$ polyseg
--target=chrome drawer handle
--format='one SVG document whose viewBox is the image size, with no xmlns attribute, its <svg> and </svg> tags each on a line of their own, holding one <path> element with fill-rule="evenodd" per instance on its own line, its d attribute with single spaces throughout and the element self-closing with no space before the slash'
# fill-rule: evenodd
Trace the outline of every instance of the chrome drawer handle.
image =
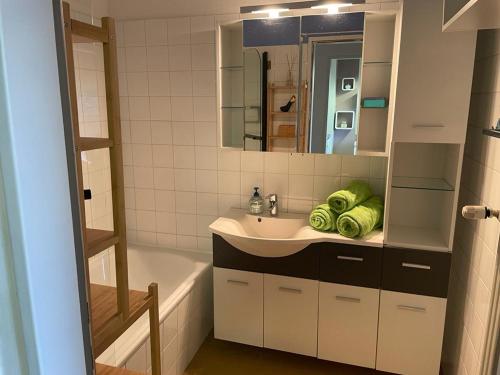
<svg viewBox="0 0 500 375">
<path fill-rule="evenodd" d="M 356 298 L 344 296 L 336 296 L 335 298 L 336 300 L 345 302 L 360 303 L 361 301 L 361 299 L 360 298 Z"/>
<path fill-rule="evenodd" d="M 360 257 L 342 256 L 340 255 L 336 257 L 338 258 L 336 259 L 342 260 L 355 261 L 359 262 L 363 262 L 364 260 L 364 258 Z"/>
<path fill-rule="evenodd" d="M 227 282 L 227 283 L 239 285 L 244 286 L 248 286 L 249 284 L 248 282 L 244 281 L 228 279 Z"/>
<path fill-rule="evenodd" d="M 299 294 L 303 293 L 302 292 L 302 290 L 294 288 L 284 287 L 279 287 L 279 290 L 285 292 Z"/>
<path fill-rule="evenodd" d="M 446 126 L 442 124 L 413 124 L 413 127 L 416 128 L 443 128 Z"/>
<path fill-rule="evenodd" d="M 397 308 L 403 310 L 418 312 L 426 312 L 426 308 L 418 307 L 414 306 L 402 305 L 397 305 Z"/>
<path fill-rule="evenodd" d="M 431 270 L 431 266 L 427 265 L 417 264 L 413 263 L 409 263 L 403 262 L 402 265 L 402 267 L 417 269 L 426 270 Z"/>
</svg>

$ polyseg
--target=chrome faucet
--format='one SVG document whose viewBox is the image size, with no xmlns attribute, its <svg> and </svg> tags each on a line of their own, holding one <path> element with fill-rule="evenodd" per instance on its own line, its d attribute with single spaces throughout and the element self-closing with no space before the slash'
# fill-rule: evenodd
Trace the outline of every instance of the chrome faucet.
<svg viewBox="0 0 500 375">
<path fill-rule="evenodd" d="M 274 216 L 273 217 L 278 215 L 278 197 L 276 193 L 271 193 L 273 194 L 270 194 L 266 197 L 269 201 L 269 210 L 270 216 Z"/>
</svg>

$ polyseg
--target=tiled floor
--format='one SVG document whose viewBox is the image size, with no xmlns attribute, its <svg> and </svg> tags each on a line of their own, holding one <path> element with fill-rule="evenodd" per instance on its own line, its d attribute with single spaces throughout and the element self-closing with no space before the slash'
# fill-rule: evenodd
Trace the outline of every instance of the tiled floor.
<svg viewBox="0 0 500 375">
<path fill-rule="evenodd" d="M 276 351 L 216 340 L 210 334 L 190 364 L 184 375 L 309 375 L 356 375 L 381 374 L 383 373 L 372 370 L 324 361 L 313 358 Z"/>
</svg>

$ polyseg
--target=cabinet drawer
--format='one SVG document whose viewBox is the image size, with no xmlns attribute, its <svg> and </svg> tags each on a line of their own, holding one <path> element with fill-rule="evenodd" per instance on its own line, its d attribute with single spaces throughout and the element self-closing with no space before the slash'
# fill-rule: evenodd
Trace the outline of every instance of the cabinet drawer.
<svg viewBox="0 0 500 375">
<path fill-rule="evenodd" d="M 214 267 L 214 333 L 216 338 L 231 341 L 263 347 L 263 274 L 226 269 Z"/>
<path fill-rule="evenodd" d="M 439 375 L 446 307 L 446 299 L 393 292 L 381 291 L 376 370 L 408 375 Z"/>
<path fill-rule="evenodd" d="M 313 244 L 294 254 L 287 256 L 274 258 L 270 257 L 260 257 L 246 253 L 234 247 L 218 235 L 213 235 L 213 258 L 214 266 L 218 267 L 279 275 L 311 279 L 317 279 L 319 271 L 319 255 L 317 249 L 317 245 Z"/>
<path fill-rule="evenodd" d="M 320 281 L 379 289 L 380 285 L 382 262 L 382 248 L 340 244 L 321 244 L 320 261 Z"/>
<path fill-rule="evenodd" d="M 364 367 L 375 368 L 379 304 L 379 297 L 380 291 L 376 289 L 356 287 L 346 285 L 325 283 L 320 283 L 319 300 L 318 345 L 318 358 L 338 362 Z"/>
<path fill-rule="evenodd" d="M 317 356 L 317 333 L 318 311 L 318 281 L 264 274 L 264 347 L 311 356 Z"/>
<path fill-rule="evenodd" d="M 451 253 L 408 249 L 392 248 L 384 248 L 383 270 L 382 281 L 382 289 L 392 291 L 447 298 L 449 275 L 451 264 Z"/>
</svg>

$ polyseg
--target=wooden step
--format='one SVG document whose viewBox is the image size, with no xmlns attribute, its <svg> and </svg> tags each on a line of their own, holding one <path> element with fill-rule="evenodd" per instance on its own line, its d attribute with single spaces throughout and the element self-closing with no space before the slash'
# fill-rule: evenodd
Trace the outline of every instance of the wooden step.
<svg viewBox="0 0 500 375">
<path fill-rule="evenodd" d="M 94 339 L 94 355 L 97 357 L 137 320 L 141 316 L 148 310 L 152 303 L 152 297 L 146 292 L 133 290 L 129 290 L 129 316 L 124 321 L 118 312 L 117 289 L 113 287 L 96 284 L 90 284 L 91 311 L 92 327 L 92 335 Z"/>
<path fill-rule="evenodd" d="M 86 254 L 87 258 L 94 256 L 103 251 L 118 243 L 119 237 L 112 231 L 108 231 L 104 230 L 87 228 L 86 231 L 87 243 Z"/>
<path fill-rule="evenodd" d="M 143 375 L 143 374 L 133 371 L 122 368 L 117 368 L 104 365 L 100 364 L 96 364 L 96 374 L 99 375 Z"/>
<path fill-rule="evenodd" d="M 112 147 L 114 143 L 111 139 L 107 138 L 98 138 L 84 137 L 80 137 L 79 140 L 77 147 L 81 152 L 86 151 L 108 148 Z"/>
</svg>

